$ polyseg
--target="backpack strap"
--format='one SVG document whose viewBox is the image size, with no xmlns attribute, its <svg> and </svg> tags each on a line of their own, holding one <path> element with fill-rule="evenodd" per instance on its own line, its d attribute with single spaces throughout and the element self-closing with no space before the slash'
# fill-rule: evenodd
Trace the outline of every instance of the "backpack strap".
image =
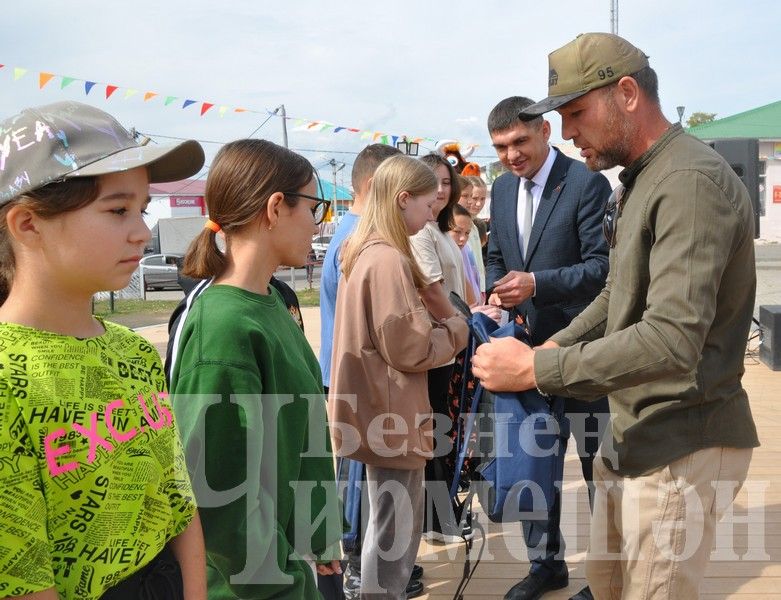
<svg viewBox="0 0 781 600">
<path fill-rule="evenodd" d="M 469 408 L 466 419 L 459 419 L 458 434 L 457 442 L 458 446 L 453 479 L 449 493 L 451 498 L 455 498 L 457 493 L 460 476 L 466 456 L 473 429 L 477 419 L 477 409 L 479 405 L 483 390 L 482 385 L 478 383 L 476 387 Z M 463 435 L 461 435 L 461 427 L 465 420 Z M 464 400 L 462 396 L 462 405 Z"/>
<path fill-rule="evenodd" d="M 173 336 L 171 352 L 171 360 L 169 382 L 173 381 L 176 371 L 179 346 L 181 334 L 184 328 L 185 322 L 193 303 L 195 299 L 213 283 L 214 278 L 205 279 L 198 283 L 188 295 L 186 299 L 185 305 L 177 323 Z"/>
</svg>

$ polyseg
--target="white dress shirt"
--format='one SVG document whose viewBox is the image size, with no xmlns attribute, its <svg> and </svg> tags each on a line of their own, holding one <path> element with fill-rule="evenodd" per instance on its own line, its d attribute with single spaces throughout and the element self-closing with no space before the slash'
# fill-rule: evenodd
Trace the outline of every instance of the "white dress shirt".
<svg viewBox="0 0 781 600">
<path fill-rule="evenodd" d="M 530 180 L 535 184 L 530 191 L 533 199 L 532 224 L 536 216 L 542 194 L 556 157 L 556 152 L 549 146 L 547 155 L 543 164 Z M 524 240 L 525 236 L 530 235 L 532 231 L 526 232 L 524 225 L 524 218 L 526 207 L 526 178 L 521 177 L 519 186 L 516 216 L 518 225 L 519 239 L 519 247 L 523 255 Z M 534 278 L 534 273 L 530 273 L 534 281 L 534 290 L 532 297 L 536 296 L 536 278 Z M 526 261 L 526 256 L 524 256 L 524 261 Z"/>
<path fill-rule="evenodd" d="M 557 154 L 549 147 L 547 156 L 543 164 L 537 172 L 531 179 L 534 184 L 531 190 L 533 201 L 532 221 L 536 217 L 537 211 L 541 200 L 542 194 Z M 524 218 L 526 203 L 526 178 L 521 177 L 518 191 L 517 214 L 516 216 L 518 225 L 519 241 L 520 248 L 523 248 L 525 237 L 531 233 L 524 231 Z"/>
</svg>

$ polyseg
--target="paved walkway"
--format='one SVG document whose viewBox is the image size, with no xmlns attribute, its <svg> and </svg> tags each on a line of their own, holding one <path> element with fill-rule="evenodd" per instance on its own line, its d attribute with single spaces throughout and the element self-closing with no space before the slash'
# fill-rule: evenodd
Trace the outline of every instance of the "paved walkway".
<svg viewBox="0 0 781 600">
<path fill-rule="evenodd" d="M 749 358 L 744 383 L 748 391 L 762 446 L 755 451 L 748 479 L 735 504 L 733 522 L 722 522 L 717 532 L 716 547 L 701 590 L 701 598 L 705 600 L 727 599 L 758 600 L 781 598 L 781 418 L 778 407 L 781 396 L 781 371 L 775 372 Z M 487 541 L 485 553 L 464 598 L 478 600 L 498 599 L 529 570 L 518 524 L 501 528 L 479 515 L 479 520 L 487 529 Z M 545 600 L 567 599 L 585 584 L 584 564 L 589 522 L 587 492 L 581 477 L 577 458 L 572 443 L 566 460 L 562 518 L 562 529 L 567 545 L 566 556 L 570 571 L 570 586 L 564 590 L 546 595 Z M 463 550 L 456 546 L 432 546 L 422 542 L 417 560 L 427 569 L 424 580 L 428 594 L 422 597 L 437 600 L 451 599 L 460 578 L 463 564 Z M 757 253 L 758 290 L 757 304 L 781 304 L 781 245 Z M 303 308 L 302 313 L 308 340 L 317 355 L 320 345 L 320 323 L 319 308 Z M 166 325 L 138 329 L 163 355 L 167 338 Z"/>
<path fill-rule="evenodd" d="M 731 522 L 722 521 L 717 529 L 716 546 L 701 589 L 701 600 L 731 599 L 740 600 L 760 600 L 781 598 L 781 417 L 777 408 L 781 389 L 781 372 L 774 372 L 760 364 L 749 364 L 743 382 L 749 394 L 762 446 L 755 451 L 747 482 L 733 507 Z M 506 591 L 529 571 L 519 525 L 513 524 L 503 527 L 489 522 L 481 514 L 480 523 L 487 527 L 487 541 L 484 556 L 465 594 L 464 599 L 483 600 L 501 599 Z M 570 573 L 570 585 L 566 589 L 545 595 L 545 600 L 565 600 L 585 586 L 584 560 L 588 541 L 589 517 L 587 491 L 581 475 L 577 456 L 571 443 L 566 459 L 562 517 L 562 529 L 567 545 L 565 553 Z M 429 600 L 450 600 L 461 577 L 463 551 L 456 546 L 432 546 L 422 542 L 418 558 L 426 570 L 425 582 Z"/>
</svg>

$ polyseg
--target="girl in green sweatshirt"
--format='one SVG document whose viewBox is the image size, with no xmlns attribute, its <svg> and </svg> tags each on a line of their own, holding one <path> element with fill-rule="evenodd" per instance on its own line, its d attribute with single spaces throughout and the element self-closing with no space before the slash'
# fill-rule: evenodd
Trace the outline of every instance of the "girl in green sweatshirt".
<svg viewBox="0 0 781 600">
<path fill-rule="evenodd" d="M 268 282 L 279 265 L 304 265 L 312 239 L 329 206 L 320 198 L 314 169 L 304 158 L 268 141 L 247 138 L 225 145 L 214 159 L 206 185 L 205 200 L 210 214 L 205 229 L 194 241 L 185 260 L 184 272 L 191 277 L 214 279 L 211 285 L 194 301 L 182 329 L 171 376 L 174 409 L 181 428 L 196 497 L 200 505 L 207 553 L 209 599 L 258 598 L 317 599 L 315 572 L 326 575 L 339 570 L 341 521 L 338 509 L 331 448 L 318 362 L 298 325 L 294 322 L 278 292 Z M 218 250 L 215 237 L 220 230 L 225 236 L 225 251 Z"/>
</svg>

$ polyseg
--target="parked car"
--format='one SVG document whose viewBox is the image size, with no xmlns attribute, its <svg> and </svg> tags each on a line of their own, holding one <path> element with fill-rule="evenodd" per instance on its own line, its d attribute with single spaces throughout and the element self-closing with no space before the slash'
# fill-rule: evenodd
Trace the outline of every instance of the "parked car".
<svg viewBox="0 0 781 600">
<path fill-rule="evenodd" d="M 175 290 L 182 289 L 178 280 L 178 268 L 177 263 L 180 263 L 183 257 L 179 254 L 151 254 L 143 257 L 140 261 L 140 265 L 146 291 L 170 289 Z"/>
<path fill-rule="evenodd" d="M 322 261 L 325 256 L 329 244 L 332 238 L 332 235 L 324 235 L 320 236 L 313 237 L 312 244 L 312 249 L 315 254 L 315 260 Z"/>
</svg>

